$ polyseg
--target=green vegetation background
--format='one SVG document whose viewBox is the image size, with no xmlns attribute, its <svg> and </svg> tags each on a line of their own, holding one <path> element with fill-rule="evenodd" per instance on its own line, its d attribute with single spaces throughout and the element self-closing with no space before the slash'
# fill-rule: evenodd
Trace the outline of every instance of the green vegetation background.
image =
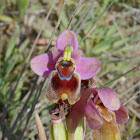
<svg viewBox="0 0 140 140">
<path fill-rule="evenodd" d="M 29 64 L 31 58 L 46 51 L 49 47 L 49 51 L 51 51 L 51 47 L 55 46 L 55 43 L 58 35 L 67 27 L 78 4 L 78 0 L 67 0 L 63 10 L 62 7 L 64 0 L 57 0 L 52 10 L 47 22 L 44 27 L 40 37 L 36 45 L 30 58 L 30 55 L 34 42 L 49 11 L 54 2 L 50 0 L 0 0 L 0 126 L 1 124 L 0 133 L 0 137 L 9 135 L 13 139 L 37 139 L 37 131 L 34 118 L 34 110 L 38 112 L 48 135 L 50 117 L 48 111 L 52 104 L 45 98 L 44 92 L 43 92 L 47 81 L 44 81 L 45 78 L 37 77 L 30 68 Z M 106 86 L 110 86 L 116 90 L 121 98 L 122 103 L 126 103 L 131 97 L 131 99 L 126 105 L 127 108 L 130 115 L 130 121 L 125 125 L 120 127 L 123 139 L 129 139 L 127 138 L 136 139 L 140 134 L 140 129 L 138 128 L 140 116 L 138 101 L 140 102 L 139 98 L 140 82 L 139 83 L 140 75 L 139 71 L 140 57 L 140 1 L 136 0 L 119 0 L 114 1 L 109 9 L 107 9 L 113 0 L 83 0 L 73 21 L 70 29 L 76 33 L 79 41 L 79 48 L 83 50 L 85 56 L 93 56 L 102 61 L 102 69 L 96 78 L 97 80 L 98 87 Z M 49 41 L 59 18 L 61 13 L 61 21 L 49 45 Z M 88 139 L 90 132 L 89 127 L 85 138 Z"/>
</svg>

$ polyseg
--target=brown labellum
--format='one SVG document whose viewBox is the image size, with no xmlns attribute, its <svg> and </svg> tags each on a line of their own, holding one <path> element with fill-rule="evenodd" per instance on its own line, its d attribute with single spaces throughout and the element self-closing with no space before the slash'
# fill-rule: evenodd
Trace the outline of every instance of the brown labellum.
<svg viewBox="0 0 140 140">
<path fill-rule="evenodd" d="M 62 60 L 58 62 L 57 61 L 56 68 L 58 72 L 59 77 L 61 80 L 66 79 L 66 80 L 70 80 L 72 76 L 75 69 L 75 64 L 71 61 L 66 61 Z"/>
<path fill-rule="evenodd" d="M 57 62 L 56 67 L 57 70 L 51 72 L 48 78 L 48 82 L 46 90 L 46 95 L 49 100 L 55 103 L 57 103 L 64 93 L 66 95 L 70 104 L 73 104 L 79 100 L 80 96 L 81 81 L 80 77 L 78 73 L 74 72 L 75 68 L 75 64 L 71 61 L 66 61 L 62 60 Z"/>
</svg>

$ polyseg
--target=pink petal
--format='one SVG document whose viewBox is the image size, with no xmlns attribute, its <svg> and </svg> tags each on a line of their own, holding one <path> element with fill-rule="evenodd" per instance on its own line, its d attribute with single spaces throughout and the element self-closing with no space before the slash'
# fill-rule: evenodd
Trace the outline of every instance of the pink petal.
<svg viewBox="0 0 140 140">
<path fill-rule="evenodd" d="M 74 32 L 70 30 L 66 30 L 62 32 L 58 37 L 56 43 L 56 48 L 61 49 L 59 50 L 64 50 L 64 49 L 66 45 L 69 45 L 73 46 L 73 50 L 78 50 L 78 40 Z"/>
<path fill-rule="evenodd" d="M 99 99 L 98 93 L 97 92 L 94 96 L 93 101 L 94 105 Z"/>
<path fill-rule="evenodd" d="M 76 72 L 80 74 L 82 80 L 89 79 L 96 75 L 96 74 L 100 72 L 101 68 L 101 62 L 97 59 L 93 57 L 84 57 L 82 55 L 78 63 L 76 63 Z"/>
<path fill-rule="evenodd" d="M 111 88 L 104 87 L 106 88 L 99 89 L 97 90 L 98 92 L 99 97 L 106 108 L 107 108 L 114 111 L 114 110 L 118 110 L 119 109 L 121 104 L 119 99 L 116 93 L 115 94 L 115 90 L 114 92 Z"/>
<path fill-rule="evenodd" d="M 78 51 L 73 51 L 72 54 L 72 58 L 74 58 L 74 61 L 78 63 L 80 59 L 82 54 L 82 50 L 76 50 Z"/>
<path fill-rule="evenodd" d="M 95 130 L 99 129 L 102 125 L 103 124 L 103 120 L 101 116 L 95 106 L 92 100 L 93 99 L 89 99 L 89 100 L 85 107 L 85 114 L 88 124 L 91 129 Z"/>
<path fill-rule="evenodd" d="M 40 76 L 47 77 L 49 75 L 50 71 L 54 70 L 55 68 L 55 63 L 57 62 L 53 61 L 53 58 L 52 53 L 44 53 L 42 54 L 41 54 L 33 58 L 30 63 L 31 68 L 36 74 Z"/>
<path fill-rule="evenodd" d="M 58 48 L 54 47 L 52 49 L 53 60 L 56 61 L 58 60 L 60 56 L 63 56 L 63 50 L 59 50 Z M 82 50 L 75 50 L 77 51 L 73 51 L 71 57 L 75 60 L 73 61 L 78 62 L 79 61 L 82 54 Z"/>
<path fill-rule="evenodd" d="M 60 56 L 63 56 L 63 51 L 58 49 L 55 47 L 53 47 L 52 50 L 53 60 L 56 61 L 58 60 Z"/>
<path fill-rule="evenodd" d="M 114 111 L 116 116 L 116 120 L 118 124 L 123 124 L 127 122 L 129 118 L 129 116 L 127 111 L 125 107 L 121 104 L 120 108 L 118 109 L 120 110 Z"/>
<path fill-rule="evenodd" d="M 67 127 L 68 131 L 70 132 L 74 132 L 78 125 L 84 114 L 84 106 L 86 105 L 87 101 L 90 96 L 92 92 L 96 92 L 92 89 L 88 88 L 82 91 L 80 100 L 73 105 L 71 109 L 69 114 L 68 114 L 66 119 Z"/>
</svg>

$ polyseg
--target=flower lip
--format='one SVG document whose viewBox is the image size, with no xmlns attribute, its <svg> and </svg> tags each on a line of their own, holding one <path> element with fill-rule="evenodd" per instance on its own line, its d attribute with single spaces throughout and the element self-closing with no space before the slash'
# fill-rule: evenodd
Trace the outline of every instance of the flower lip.
<svg viewBox="0 0 140 140">
<path fill-rule="evenodd" d="M 72 61 L 68 61 L 63 60 L 59 61 L 58 61 L 56 65 L 56 68 L 58 72 L 59 77 L 61 80 L 66 79 L 66 80 L 70 80 L 70 79 L 72 76 L 75 69 L 75 65 Z"/>
<path fill-rule="evenodd" d="M 80 87 L 81 83 L 80 83 L 81 81 L 80 76 L 76 73 L 75 72 L 73 73 L 71 78 L 69 80 L 65 79 L 63 79 L 63 80 L 59 78 L 58 72 L 56 70 L 51 72 L 48 78 L 48 83 L 46 89 L 46 95 L 49 100 L 55 103 L 58 102 L 62 95 L 65 93 L 67 94 L 69 103 L 72 104 L 73 104 L 78 101 L 81 95 L 80 92 Z"/>
<path fill-rule="evenodd" d="M 73 74 L 74 70 L 72 70 L 68 73 L 70 74 L 65 75 L 64 76 L 58 67 L 57 71 L 58 69 L 58 75 L 61 80 L 65 80 L 64 79 L 69 81 L 71 78 Z M 65 74 L 65 73 L 64 72 L 64 74 Z"/>
<path fill-rule="evenodd" d="M 68 76 L 71 72 L 73 75 L 74 69 L 75 71 L 75 66 L 74 62 L 70 61 L 60 60 L 62 61 L 58 61 L 56 65 L 56 69 L 57 69 L 60 74 L 61 72 L 61 75 L 66 76 Z"/>
<path fill-rule="evenodd" d="M 73 67 L 73 63 L 70 61 L 66 61 L 62 60 L 64 61 L 60 61 L 60 65 L 61 65 L 63 69 L 63 67 L 66 68 Z"/>
</svg>

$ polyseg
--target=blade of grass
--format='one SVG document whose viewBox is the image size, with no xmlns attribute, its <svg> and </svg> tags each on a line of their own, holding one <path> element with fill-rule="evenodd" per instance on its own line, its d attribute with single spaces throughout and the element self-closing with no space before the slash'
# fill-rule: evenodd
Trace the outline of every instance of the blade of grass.
<svg viewBox="0 0 140 140">
<path fill-rule="evenodd" d="M 99 87 L 101 88 L 108 85 L 116 80 L 129 73 L 137 69 L 140 65 L 139 63 L 137 66 L 122 74 L 112 80 L 111 80 L 103 85 L 104 86 Z"/>
<path fill-rule="evenodd" d="M 36 104 L 38 100 L 38 98 L 39 98 L 42 91 L 43 86 L 46 80 L 47 79 L 45 79 L 42 84 L 40 88 L 39 92 L 37 91 L 33 102 L 32 105 L 31 110 L 29 112 L 27 117 L 25 126 L 20 135 L 19 140 L 22 140 L 23 138 L 23 136 L 28 124 L 33 112 Z"/>
<path fill-rule="evenodd" d="M 87 10 L 87 13 L 85 17 L 82 21 L 82 22 L 76 32 L 77 36 L 78 35 L 80 31 L 82 28 L 82 27 L 86 22 L 89 17 L 89 16 L 92 11 L 94 7 L 95 0 L 91 3 L 91 7 L 90 5 L 88 12 Z"/>
<path fill-rule="evenodd" d="M 5 117 L 7 114 L 8 109 L 12 100 L 13 95 L 20 80 L 25 70 L 27 64 L 33 52 L 33 50 L 34 50 L 38 40 L 43 30 L 46 23 L 47 22 L 50 15 L 56 2 L 56 0 L 54 0 L 52 5 L 45 19 L 39 32 L 34 43 L 31 48 L 30 52 L 24 64 L 20 73 L 20 75 L 14 87 L 15 88 L 11 88 L 14 90 L 11 91 L 9 100 L 7 104 L 3 113 L 2 119 L 1 120 L 1 124 L 5 118 Z"/>
<path fill-rule="evenodd" d="M 66 29 L 69 30 L 71 27 L 72 22 L 75 17 L 76 14 L 78 9 L 79 9 L 80 6 L 82 2 L 82 0 L 79 0 L 79 2 L 77 6 L 71 19 Z"/>
<path fill-rule="evenodd" d="M 46 48 L 46 51 L 44 52 L 48 52 L 49 48 L 53 38 L 58 27 L 61 21 L 63 11 L 65 4 L 67 0 L 64 0 L 63 4 L 61 8 L 60 15 L 59 13 L 59 18 L 55 27 L 53 31 L 48 44 Z"/>
<path fill-rule="evenodd" d="M 10 139 L 11 135 L 14 130 L 16 126 L 16 125 L 22 116 L 22 115 L 26 109 L 27 105 L 27 104 L 32 96 L 34 91 L 35 90 L 37 81 L 39 77 L 37 75 L 33 86 L 32 87 L 30 94 L 26 101 L 24 105 L 20 111 L 13 124 L 5 136 L 2 137 L 2 140 L 4 140 L 4 137 L 8 137 L 6 138 Z"/>
<path fill-rule="evenodd" d="M 26 108 L 26 105 L 30 99 L 31 95 L 32 95 L 34 90 L 32 91 L 31 89 L 31 92 L 28 99 L 27 99 L 25 104 L 21 110 L 14 123 L 8 132 L 6 136 L 6 137 L 10 138 L 13 131 L 16 126 L 17 123 L 21 117 Z M 61 20 L 61 11 L 60 13 L 60 17 L 58 21 L 57 25 L 54 30 L 51 37 L 50 42 L 51 44 L 51 40 L 54 35 L 54 34 L 56 31 L 57 27 L 58 27 Z M 34 44 L 35 44 L 34 46 L 33 44 L 32 50 L 30 52 L 30 54 L 29 54 L 27 59 L 26 60 L 25 65 L 27 63 L 33 51 L 33 48 L 35 48 L 35 46 L 37 42 L 36 40 Z M 37 79 L 33 86 L 35 89 L 36 82 L 37 84 L 38 77 L 37 75 Z M 65 0 L 62 7 L 63 7 L 61 10 L 62 12 L 63 9 L 66 1 Z M 48 49 L 50 45 L 48 43 Z M 29 117 L 28 122 L 30 118 L 31 117 Z M 37 38 L 39 39 L 38 35 Z"/>
<path fill-rule="evenodd" d="M 127 99 L 126 100 L 123 104 L 124 105 L 125 105 L 130 101 L 136 96 L 139 94 L 140 94 L 140 90 L 136 92 L 132 95 L 132 96 Z"/>
<path fill-rule="evenodd" d="M 128 89 L 119 96 L 121 98 L 125 95 L 130 91 L 138 86 L 140 86 L 140 81 Z"/>
<path fill-rule="evenodd" d="M 91 34 L 96 27 L 96 26 L 105 13 L 107 12 L 116 0 L 112 0 L 112 1 L 109 5 L 103 12 L 95 22 L 88 32 L 79 43 L 80 44 Z"/>
<path fill-rule="evenodd" d="M 136 121 L 136 115 L 134 115 L 132 119 L 131 123 L 127 132 L 126 136 L 123 137 L 122 140 L 126 140 L 126 139 L 129 135 L 133 129 L 134 126 Z"/>
</svg>

